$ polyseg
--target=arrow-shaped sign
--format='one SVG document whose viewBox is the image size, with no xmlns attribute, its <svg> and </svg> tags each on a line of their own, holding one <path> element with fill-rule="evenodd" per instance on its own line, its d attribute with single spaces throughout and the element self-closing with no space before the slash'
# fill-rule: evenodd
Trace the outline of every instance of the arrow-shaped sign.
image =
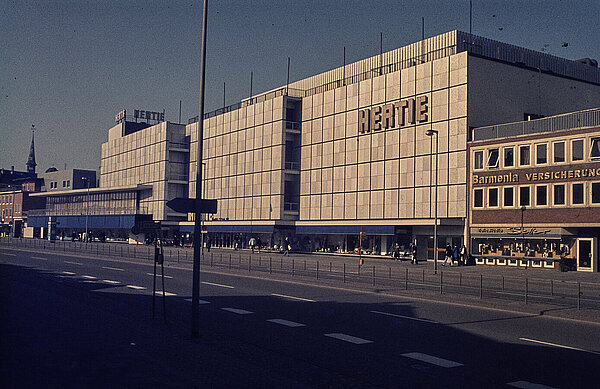
<svg viewBox="0 0 600 389">
<path fill-rule="evenodd" d="M 198 209 L 199 213 L 215 214 L 217 211 L 217 199 L 204 199 L 182 198 L 176 198 L 167 202 L 166 205 L 172 209 L 177 212 L 184 213 L 196 213 L 196 204 L 198 201 Z"/>
</svg>

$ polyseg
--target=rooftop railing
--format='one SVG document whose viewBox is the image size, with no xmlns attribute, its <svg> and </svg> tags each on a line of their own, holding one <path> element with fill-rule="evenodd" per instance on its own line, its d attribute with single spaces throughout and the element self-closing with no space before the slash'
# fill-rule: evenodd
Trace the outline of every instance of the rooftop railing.
<svg viewBox="0 0 600 389">
<path fill-rule="evenodd" d="M 476 128 L 472 129 L 472 141 L 478 141 L 532 134 L 548 132 L 553 132 L 570 129 L 587 127 L 600 126 L 600 108 L 591 109 L 527 121 L 516 122 Z"/>
<path fill-rule="evenodd" d="M 122 215 L 145 214 L 149 214 L 147 207 L 117 208 L 91 207 L 87 210 L 83 208 L 55 209 L 34 209 L 23 212 L 30 216 L 85 216 L 86 214 L 90 216 L 101 215 Z"/>
</svg>

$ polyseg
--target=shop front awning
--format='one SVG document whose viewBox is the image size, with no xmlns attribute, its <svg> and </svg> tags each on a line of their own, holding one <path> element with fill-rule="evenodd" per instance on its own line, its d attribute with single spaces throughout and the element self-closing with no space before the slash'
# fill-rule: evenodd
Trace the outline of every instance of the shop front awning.
<svg viewBox="0 0 600 389">
<path fill-rule="evenodd" d="M 368 225 L 364 226 L 358 225 L 331 225 L 307 226 L 301 225 L 303 226 L 296 226 L 296 234 L 313 234 L 358 235 L 361 231 L 368 235 L 395 235 L 395 226 L 391 225 Z"/>
</svg>

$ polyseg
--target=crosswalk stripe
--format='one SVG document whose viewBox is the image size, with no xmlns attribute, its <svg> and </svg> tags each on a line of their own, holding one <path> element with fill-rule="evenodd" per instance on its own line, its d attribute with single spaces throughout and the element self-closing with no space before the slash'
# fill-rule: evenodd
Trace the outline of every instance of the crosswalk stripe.
<svg viewBox="0 0 600 389">
<path fill-rule="evenodd" d="M 296 328 L 294 327 L 298 327 L 307 326 L 304 324 L 286 320 L 284 319 L 269 319 L 268 322 L 270 322 L 286 326 Z"/>
<path fill-rule="evenodd" d="M 144 290 L 148 288 L 145 287 L 133 285 L 126 285 L 127 288 L 129 288 L 137 290 Z"/>
<path fill-rule="evenodd" d="M 167 292 L 165 291 L 164 295 L 167 296 L 176 296 L 177 294 L 169 292 Z M 160 290 L 156 290 L 155 293 L 157 295 L 161 295 L 164 293 Z"/>
<path fill-rule="evenodd" d="M 442 367 L 447 368 L 463 366 L 463 364 L 456 362 L 440 358 L 426 354 L 415 352 L 409 353 L 401 354 L 402 356 L 414 359 Z"/>
<path fill-rule="evenodd" d="M 532 383 L 527 381 L 516 381 L 514 382 L 508 383 L 507 385 L 518 388 L 525 389 L 554 389 L 554 387 L 549 386 L 541 384 Z"/>
<path fill-rule="evenodd" d="M 252 314 L 253 312 L 241 309 L 233 308 L 220 308 L 223 310 L 241 315 Z"/>
<path fill-rule="evenodd" d="M 199 303 L 200 304 L 210 304 L 210 302 L 209 301 L 201 300 L 200 298 Z M 185 301 L 192 302 L 192 299 L 190 298 L 186 299 L 185 300 Z"/>
<path fill-rule="evenodd" d="M 103 282 L 111 284 L 117 284 L 121 283 L 119 281 L 107 280 L 102 280 Z"/>
<path fill-rule="evenodd" d="M 345 334 L 341 333 L 331 333 L 329 334 L 324 334 L 325 336 L 352 343 L 355 344 L 362 344 L 373 343 L 373 341 L 360 338 Z"/>
</svg>

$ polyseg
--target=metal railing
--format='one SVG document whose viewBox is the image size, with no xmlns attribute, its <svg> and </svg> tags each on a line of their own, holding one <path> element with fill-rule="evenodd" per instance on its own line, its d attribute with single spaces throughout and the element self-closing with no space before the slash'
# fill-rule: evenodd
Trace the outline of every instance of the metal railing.
<svg viewBox="0 0 600 389">
<path fill-rule="evenodd" d="M 122 215 L 145 214 L 149 214 L 148 208 L 144 207 L 118 208 L 90 207 L 89 210 L 82 208 L 72 209 L 74 208 L 54 210 L 50 209 L 36 209 L 25 211 L 28 216 L 85 216 L 86 214 L 90 216 L 99 215 Z"/>
<path fill-rule="evenodd" d="M 475 128 L 472 131 L 472 140 L 477 141 L 540 133 L 595 126 L 600 126 L 600 107 L 586 110 L 543 118 L 527 121 L 516 122 Z"/>
</svg>

